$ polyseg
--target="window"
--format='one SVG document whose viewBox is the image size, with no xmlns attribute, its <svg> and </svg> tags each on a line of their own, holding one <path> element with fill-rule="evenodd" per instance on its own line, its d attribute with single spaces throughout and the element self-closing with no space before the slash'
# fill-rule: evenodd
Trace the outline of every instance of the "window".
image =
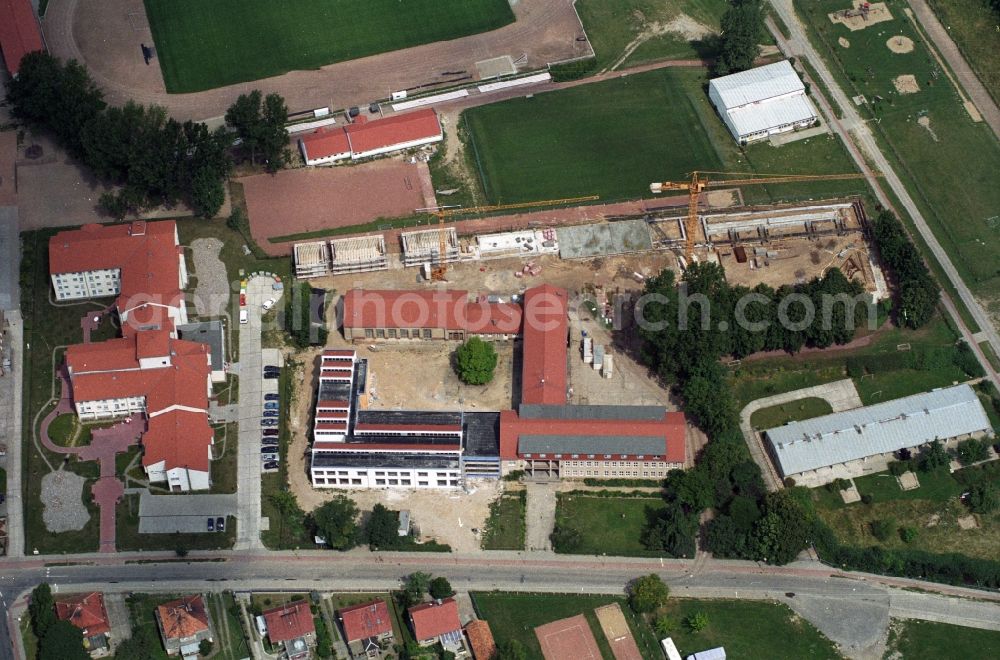
<svg viewBox="0 0 1000 660">
<path fill-rule="evenodd" d="M 351 480 L 351 484 L 354 485 L 361 485 L 362 481 L 361 478 L 352 478 Z"/>
<path fill-rule="evenodd" d="M 385 338 L 385 330 L 383 329 L 377 329 L 376 332 L 376 338 Z"/>
<path fill-rule="evenodd" d="M 574 459 L 578 459 L 579 458 L 579 454 L 573 454 L 570 456 Z"/>
<path fill-rule="evenodd" d="M 324 478 L 315 478 L 314 480 L 317 485 L 325 485 L 328 481 Z"/>
<path fill-rule="evenodd" d="M 399 480 L 395 478 L 391 478 L 389 479 L 388 480 L 388 484 L 391 485 L 399 485 Z"/>
<path fill-rule="evenodd" d="M 401 481 L 401 485 L 408 486 L 412 485 L 410 479 L 402 479 Z"/>
<path fill-rule="evenodd" d="M 419 481 L 418 484 L 420 486 L 428 486 L 428 482 L 426 481 Z"/>
<path fill-rule="evenodd" d="M 442 479 L 438 479 L 437 481 L 437 485 L 440 486 L 446 486 L 447 484 L 447 480 Z"/>
<path fill-rule="evenodd" d="M 611 459 L 612 455 L 608 454 L 605 454 L 604 457 L 605 460 Z"/>
<path fill-rule="evenodd" d="M 424 329 L 423 332 L 423 338 L 426 339 L 431 339 L 432 337 L 432 330 L 430 329 Z"/>
<path fill-rule="evenodd" d="M 385 485 L 386 481 L 385 479 L 376 479 L 375 481 L 376 485 Z"/>
<path fill-rule="evenodd" d="M 400 338 L 406 339 L 409 338 L 409 330 L 407 329 L 401 329 L 400 331 L 399 329 L 399 334 Z"/>
<path fill-rule="evenodd" d="M 394 340 L 397 336 L 397 332 L 396 329 L 390 329 L 389 328 L 388 333 L 389 338 L 393 338 Z"/>
<path fill-rule="evenodd" d="M 368 338 L 373 338 L 374 336 L 374 331 L 371 329 L 365 329 L 365 337 Z"/>
<path fill-rule="evenodd" d="M 418 472 L 417 475 L 419 477 L 426 477 L 428 476 L 428 472 Z"/>
</svg>

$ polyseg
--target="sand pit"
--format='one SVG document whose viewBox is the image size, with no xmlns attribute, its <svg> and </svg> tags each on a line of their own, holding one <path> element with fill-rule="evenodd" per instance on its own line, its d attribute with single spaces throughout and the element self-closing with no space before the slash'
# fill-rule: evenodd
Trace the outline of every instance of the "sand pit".
<svg viewBox="0 0 1000 660">
<path fill-rule="evenodd" d="M 893 84 L 897 92 L 901 94 L 913 94 L 921 91 L 914 75 L 910 74 L 905 74 L 897 77 L 893 80 Z"/>
<path fill-rule="evenodd" d="M 938 137 L 931 127 L 931 122 L 929 118 L 925 115 L 918 118 L 917 123 L 928 131 L 935 142 L 939 141 Z"/>
<path fill-rule="evenodd" d="M 839 37 L 838 42 L 840 46 L 846 49 L 850 47 L 850 43 L 849 40 L 843 37 Z"/>
<path fill-rule="evenodd" d="M 966 530 L 975 529 L 980 527 L 979 523 L 976 517 L 972 515 L 957 518 L 957 523 L 961 530 Z"/>
<path fill-rule="evenodd" d="M 891 38 L 885 43 L 891 52 L 898 54 L 904 54 L 912 52 L 914 49 L 914 44 L 913 39 L 900 35 Z"/>
<path fill-rule="evenodd" d="M 885 3 L 870 3 L 866 11 L 862 8 L 866 3 L 862 0 L 853 0 L 852 8 L 828 14 L 829 20 L 835 24 L 842 24 L 852 31 L 862 30 L 871 25 L 892 20 L 892 15 Z"/>
</svg>

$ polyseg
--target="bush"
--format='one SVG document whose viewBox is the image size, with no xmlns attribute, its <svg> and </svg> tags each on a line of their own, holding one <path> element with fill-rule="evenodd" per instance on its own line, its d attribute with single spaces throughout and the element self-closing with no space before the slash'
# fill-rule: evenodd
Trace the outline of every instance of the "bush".
<svg viewBox="0 0 1000 660">
<path fill-rule="evenodd" d="M 870 530 L 873 536 L 881 542 L 887 542 L 896 529 L 896 525 L 894 520 L 890 518 L 887 519 L 879 519 L 875 520 L 870 523 Z"/>
<path fill-rule="evenodd" d="M 629 586 L 629 603 L 634 612 L 641 614 L 653 612 L 666 605 L 669 595 L 669 588 L 657 574 L 649 574 L 633 581 Z"/>
<path fill-rule="evenodd" d="M 578 549 L 582 542 L 582 535 L 579 530 L 566 524 L 562 524 L 557 522 L 552 533 L 550 535 L 550 540 L 555 551 L 563 553 L 571 553 Z"/>
<path fill-rule="evenodd" d="M 986 460 L 989 456 L 989 445 L 988 441 L 973 438 L 969 438 L 959 443 L 957 448 L 958 460 L 964 466 Z"/>
<path fill-rule="evenodd" d="M 919 466 L 921 471 L 926 472 L 930 472 L 948 467 L 950 463 L 950 457 L 939 440 L 934 440 L 922 451 L 919 460 Z"/>
<path fill-rule="evenodd" d="M 684 619 L 684 623 L 688 630 L 695 633 L 703 631 L 709 625 L 709 618 L 706 612 L 699 611 L 689 615 Z"/>
<path fill-rule="evenodd" d="M 525 474 L 525 470 L 514 470 L 503 476 L 503 480 L 509 482 L 516 482 L 520 480 Z"/>
<path fill-rule="evenodd" d="M 971 510 L 976 513 L 985 514 L 995 511 L 1000 507 L 1000 491 L 994 483 L 988 482 L 982 482 L 971 486 L 967 500 Z"/>
<path fill-rule="evenodd" d="M 562 82 L 575 80 L 586 77 L 596 70 L 597 62 L 596 57 L 590 57 L 585 59 L 549 65 L 549 72 L 554 82 Z"/>
<path fill-rule="evenodd" d="M 918 534 L 918 530 L 914 527 L 910 526 L 905 526 L 907 527 L 902 527 L 898 530 L 900 538 L 903 542 L 908 544 L 913 542 L 917 538 Z"/>
<path fill-rule="evenodd" d="M 874 501 L 873 497 L 870 494 L 866 493 L 862 494 L 860 499 L 863 504 L 867 505 L 871 505 Z"/>
<path fill-rule="evenodd" d="M 909 461 L 891 461 L 888 465 L 889 473 L 897 477 L 909 471 L 911 467 Z"/>
</svg>

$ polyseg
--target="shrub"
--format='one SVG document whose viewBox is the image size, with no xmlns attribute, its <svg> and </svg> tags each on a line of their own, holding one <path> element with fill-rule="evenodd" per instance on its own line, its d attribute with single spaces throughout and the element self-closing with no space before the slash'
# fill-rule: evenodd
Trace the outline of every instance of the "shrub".
<svg viewBox="0 0 1000 660">
<path fill-rule="evenodd" d="M 898 477 L 910 470 L 910 465 L 909 461 L 893 461 L 888 464 L 889 472 L 894 476 Z"/>
<path fill-rule="evenodd" d="M 900 538 L 903 542 L 908 544 L 913 542 L 917 538 L 918 534 L 918 530 L 914 527 L 910 526 L 905 526 L 907 527 L 902 527 L 898 530 Z"/>
<path fill-rule="evenodd" d="M 796 482 L 794 478 L 790 477 L 786 477 L 784 480 L 784 484 L 786 488 L 792 488 L 796 486 Z"/>
<path fill-rule="evenodd" d="M 995 484 L 988 482 L 982 482 L 971 486 L 967 500 L 970 508 L 973 512 L 983 514 L 990 513 L 1000 508 L 1000 491 Z"/>
<path fill-rule="evenodd" d="M 885 519 L 879 519 L 875 520 L 870 523 L 870 531 L 875 538 L 882 542 L 888 541 L 892 534 L 896 529 L 896 525 L 894 520 L 890 518 Z"/>
<path fill-rule="evenodd" d="M 706 612 L 698 611 L 687 616 L 684 620 L 684 624 L 690 631 L 695 633 L 703 631 L 709 625 L 709 618 Z"/>
<path fill-rule="evenodd" d="M 652 612 L 664 606 L 669 596 L 669 588 L 657 574 L 649 574 L 633 581 L 629 588 L 629 604 L 634 611 L 640 614 Z"/>
<path fill-rule="evenodd" d="M 555 64 L 549 66 L 549 72 L 555 82 L 562 82 L 580 79 L 589 75 L 596 69 L 597 61 L 595 57 L 591 57 L 574 61 Z"/>
<path fill-rule="evenodd" d="M 871 505 L 874 501 L 873 497 L 869 494 L 866 493 L 861 495 L 861 502 L 866 505 Z"/>
<path fill-rule="evenodd" d="M 920 456 L 919 463 L 920 470 L 924 472 L 929 472 L 947 467 L 950 463 L 950 458 L 940 441 L 934 440 L 922 452 Z"/>
<path fill-rule="evenodd" d="M 963 466 L 986 460 L 989 456 L 989 445 L 988 441 L 972 438 L 961 441 L 957 448 L 958 460 Z"/>
</svg>

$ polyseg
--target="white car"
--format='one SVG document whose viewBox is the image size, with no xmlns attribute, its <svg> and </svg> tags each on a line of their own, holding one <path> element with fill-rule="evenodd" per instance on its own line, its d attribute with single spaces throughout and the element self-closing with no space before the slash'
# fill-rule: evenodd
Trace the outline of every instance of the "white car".
<svg viewBox="0 0 1000 660">
<path fill-rule="evenodd" d="M 241 309 L 239 313 L 239 320 L 240 324 L 248 324 L 248 313 L 246 309 Z"/>
<path fill-rule="evenodd" d="M 268 311 L 274 305 L 275 301 L 275 299 L 271 298 L 263 302 L 262 307 L 263 311 Z"/>
</svg>

